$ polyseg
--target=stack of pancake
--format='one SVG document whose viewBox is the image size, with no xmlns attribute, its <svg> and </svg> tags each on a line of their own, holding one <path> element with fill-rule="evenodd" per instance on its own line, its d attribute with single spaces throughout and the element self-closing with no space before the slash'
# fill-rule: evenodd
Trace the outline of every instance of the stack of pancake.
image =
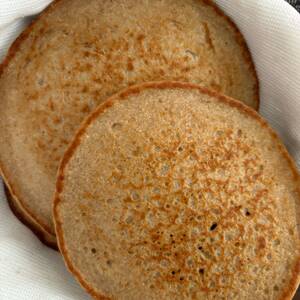
<svg viewBox="0 0 300 300">
<path fill-rule="evenodd" d="M 298 224 L 300 199 L 300 178 L 294 163 L 276 134 L 258 114 L 259 98 L 258 82 L 253 62 L 245 41 L 236 26 L 212 1 L 204 0 L 56 0 L 15 41 L 0 69 L 0 166 L 11 208 L 47 245 L 59 248 L 70 271 L 87 291 L 97 299 L 291 299 L 299 283 L 300 261 L 300 240 Z"/>
</svg>

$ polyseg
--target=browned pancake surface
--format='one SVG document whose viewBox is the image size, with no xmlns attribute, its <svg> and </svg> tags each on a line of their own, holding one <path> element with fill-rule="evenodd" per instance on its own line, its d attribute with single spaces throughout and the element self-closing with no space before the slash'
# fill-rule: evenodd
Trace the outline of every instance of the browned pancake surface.
<svg viewBox="0 0 300 300">
<path fill-rule="evenodd" d="M 111 98 L 94 112 L 84 123 L 65 155 L 59 170 L 54 210 L 59 245 L 68 267 L 87 290 L 96 298 L 106 297 L 116 299 L 291 299 L 299 281 L 299 265 L 300 243 L 298 226 L 299 220 L 299 176 L 293 163 L 277 136 L 257 113 L 238 102 L 192 85 L 177 83 L 152 83 L 129 89 Z"/>
<path fill-rule="evenodd" d="M 252 107 L 258 108 L 258 85 L 253 65 L 244 40 L 232 22 L 226 17 L 209 1 L 191 0 L 137 1 L 129 0 L 89 0 L 62 0 L 56 2 L 20 37 L 11 50 L 1 70 L 0 87 L 1 110 L 0 123 L 0 164 L 6 183 L 26 212 L 45 230 L 54 235 L 51 211 L 51 205 L 57 168 L 65 149 L 83 118 L 108 96 L 132 84 L 156 80 L 177 80 L 198 83 L 239 99 Z"/>
</svg>

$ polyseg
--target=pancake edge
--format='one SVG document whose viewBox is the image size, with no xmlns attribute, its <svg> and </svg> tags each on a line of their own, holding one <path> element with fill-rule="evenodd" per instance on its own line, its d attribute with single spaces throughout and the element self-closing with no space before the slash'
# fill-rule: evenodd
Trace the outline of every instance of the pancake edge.
<svg viewBox="0 0 300 300">
<path fill-rule="evenodd" d="M 19 221 L 34 233 L 37 238 L 46 246 L 53 249 L 54 250 L 58 251 L 58 247 L 56 239 L 56 236 L 52 235 L 45 231 L 27 214 L 22 209 L 19 205 L 16 199 L 13 198 L 9 191 L 8 187 L 4 184 L 3 183 L 6 197 L 8 205 L 12 212 Z"/>
</svg>

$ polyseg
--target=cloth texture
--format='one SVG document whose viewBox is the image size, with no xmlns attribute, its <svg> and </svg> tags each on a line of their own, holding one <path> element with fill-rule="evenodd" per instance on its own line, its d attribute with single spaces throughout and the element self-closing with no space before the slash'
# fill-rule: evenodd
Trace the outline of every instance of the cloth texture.
<svg viewBox="0 0 300 300">
<path fill-rule="evenodd" d="M 234 20 L 246 38 L 255 63 L 260 83 L 260 95 L 261 99 L 260 112 L 280 135 L 299 168 L 300 163 L 300 15 L 296 10 L 300 5 L 299 0 L 289 1 L 296 9 L 283 0 L 216 0 L 217 4 Z M 59 253 L 43 245 L 28 228 L 27 228 L 13 215 L 8 206 L 0 178 L 0 300 L 20 300 L 24 299 L 39 300 L 84 300 L 90 298 L 79 286 L 66 269 Z M 0 0 L 0 61 L 3 59 L 8 47 L 30 21 L 35 16 L 49 4 L 51 0 Z M 294 298 L 300 299 L 300 295 Z"/>
</svg>

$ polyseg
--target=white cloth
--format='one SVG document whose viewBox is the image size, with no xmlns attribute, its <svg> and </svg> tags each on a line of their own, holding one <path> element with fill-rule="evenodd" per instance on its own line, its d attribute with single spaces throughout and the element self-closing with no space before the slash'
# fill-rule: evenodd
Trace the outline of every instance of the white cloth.
<svg viewBox="0 0 300 300">
<path fill-rule="evenodd" d="M 268 119 L 273 127 L 279 132 L 290 152 L 300 168 L 300 14 L 283 0 L 215 0 L 219 5 L 232 17 L 245 36 L 254 59 L 260 80 L 261 106 L 260 110 L 263 116 Z M 0 185 L 0 300 L 40 299 L 45 300 L 89 299 L 65 269 L 61 256 L 56 252 L 41 244 L 31 231 L 19 222 L 13 215 L 8 207 L 1 184 Z M 0 59 L 6 51 L 9 45 L 28 22 L 24 17 L 35 15 L 45 7 L 51 0 L 0 0 Z"/>
</svg>

